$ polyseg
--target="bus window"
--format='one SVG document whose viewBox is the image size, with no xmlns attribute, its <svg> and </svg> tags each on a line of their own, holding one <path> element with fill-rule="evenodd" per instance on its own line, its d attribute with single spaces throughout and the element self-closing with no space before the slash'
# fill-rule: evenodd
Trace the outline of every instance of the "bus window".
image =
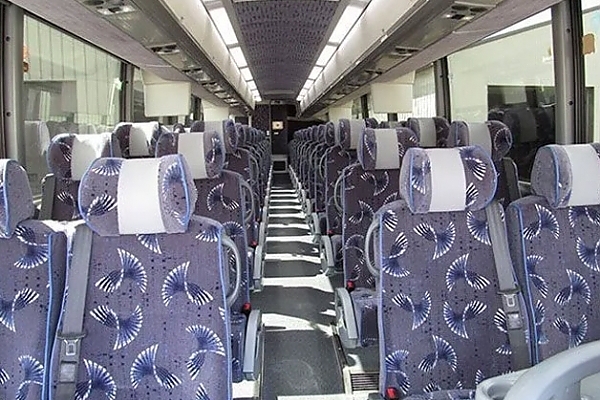
<svg viewBox="0 0 600 400">
<path fill-rule="evenodd" d="M 52 137 L 61 133 L 93 134 L 111 131 L 119 119 L 121 81 L 120 76 L 121 62 L 110 55 L 54 28 L 34 18 L 26 16 L 24 23 L 24 103 L 25 133 L 20 139 L 25 141 L 25 160 L 18 160 L 26 166 L 34 195 L 41 193 L 41 181 L 47 172 L 46 151 Z"/>
<path fill-rule="evenodd" d="M 538 147 L 555 142 L 555 116 L 554 63 L 552 49 L 551 13 L 549 9 L 486 39 L 481 43 L 448 56 L 450 76 L 452 119 L 473 122 L 491 120 L 500 120 L 506 123 L 513 133 L 514 143 L 510 155 L 518 165 L 520 179 L 529 180 L 534 158 Z"/>
</svg>

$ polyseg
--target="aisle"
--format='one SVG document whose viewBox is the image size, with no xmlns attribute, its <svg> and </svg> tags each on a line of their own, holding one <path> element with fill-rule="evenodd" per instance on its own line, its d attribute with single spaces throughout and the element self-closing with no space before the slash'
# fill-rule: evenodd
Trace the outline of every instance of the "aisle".
<svg viewBox="0 0 600 400">
<path fill-rule="evenodd" d="M 265 368 L 263 394 L 263 400 L 273 400 L 286 396 L 343 394 L 342 380 L 336 360 L 331 334 L 331 324 L 334 320 L 333 289 L 329 279 L 321 273 L 318 246 L 313 244 L 308 225 L 304 222 L 304 214 L 287 175 L 280 175 L 274 180 L 269 209 L 269 218 L 264 286 L 263 292 L 253 295 L 253 304 L 262 311 L 266 328 L 265 351 Z"/>
</svg>

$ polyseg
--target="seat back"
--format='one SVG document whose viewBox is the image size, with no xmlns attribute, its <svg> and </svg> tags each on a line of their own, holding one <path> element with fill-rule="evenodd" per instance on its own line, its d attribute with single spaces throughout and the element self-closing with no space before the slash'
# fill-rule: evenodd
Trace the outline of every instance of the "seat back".
<svg viewBox="0 0 600 400">
<path fill-rule="evenodd" d="M 531 180 L 534 196 L 528 196 L 512 203 L 507 210 L 507 218 L 512 256 L 521 284 L 525 291 L 527 306 L 532 317 L 529 328 L 534 361 L 539 362 L 566 349 L 591 341 L 600 340 L 600 313 L 595 295 L 600 289 L 597 274 L 600 270 L 598 256 L 600 245 L 600 190 L 597 177 L 600 173 L 600 144 L 591 144 L 566 146 L 554 145 L 544 146 L 538 152 L 533 165 Z"/>
<path fill-rule="evenodd" d="M 447 147 L 447 143 L 450 130 L 450 125 L 446 119 L 439 117 L 434 117 L 432 118 L 409 118 L 406 123 L 406 126 L 415 132 L 419 139 L 421 147 L 427 148 L 431 148 L 435 147 L 440 148 Z"/>
<path fill-rule="evenodd" d="M 381 207 L 398 199 L 398 182 L 401 164 L 406 150 L 419 144 L 416 134 L 407 128 L 387 129 L 376 129 L 366 128 L 361 136 L 357 153 L 359 162 L 348 167 L 344 170 L 342 201 L 343 213 L 343 237 L 344 276 L 346 282 L 353 282 L 354 288 L 375 288 L 375 280 L 366 267 L 364 255 L 365 236 L 374 214 Z"/>
<path fill-rule="evenodd" d="M 44 179 L 41 213 L 42 218 L 60 221 L 68 221 L 80 218 L 79 210 L 77 203 L 79 184 L 80 180 L 94 160 L 101 157 L 108 157 L 111 153 L 111 133 L 94 135 L 60 134 L 54 137 L 48 149 L 48 168 L 52 175 Z"/>
<path fill-rule="evenodd" d="M 32 219 L 35 209 L 26 172 L 15 160 L 0 160 L 0 250 L 2 257 L 0 264 L 3 272 L 0 286 L 0 399 L 45 399 L 48 391 L 50 356 L 59 317 L 60 307 L 65 285 L 67 246 L 66 235 L 50 223 Z"/>
<path fill-rule="evenodd" d="M 79 195 L 79 207 L 85 222 L 75 234 L 75 244 L 83 231 L 91 230 L 88 278 L 85 299 L 69 294 L 65 300 L 64 315 L 72 314 L 75 303 L 83 306 L 83 331 L 85 335 L 80 341 L 79 358 L 72 398 L 101 398 L 122 399 L 142 397 L 146 399 L 191 398 L 231 399 L 231 359 L 229 329 L 229 312 L 226 299 L 227 279 L 223 264 L 222 241 L 223 227 L 215 221 L 193 215 L 196 193 L 189 168 L 181 155 L 173 155 L 160 158 L 127 160 L 110 158 L 97 159 L 81 180 Z M 61 366 L 56 362 L 53 366 L 56 380 L 60 379 Z M 70 272 L 81 269 L 82 264 L 70 264 Z M 57 342 L 55 360 L 59 360 L 60 346 Z"/>
<path fill-rule="evenodd" d="M 450 135 L 448 141 L 448 147 L 457 147 L 477 145 L 481 147 L 490 154 L 498 174 L 498 183 L 495 198 L 505 207 L 520 197 L 519 193 L 517 168 L 514 162 L 507 156 L 512 147 L 512 134 L 506 125 L 498 121 L 489 121 L 481 123 L 469 123 L 462 121 L 453 121 L 450 130 Z"/>
<path fill-rule="evenodd" d="M 328 235 L 341 235 L 342 231 L 342 223 L 341 225 L 342 213 L 336 206 L 335 191 L 335 184 L 345 168 L 357 160 L 354 152 L 347 151 L 341 147 L 339 135 L 340 126 L 331 122 L 327 124 L 327 132 L 326 130 L 328 148 L 324 156 L 323 167 L 324 165 L 325 185 L 326 212 L 327 230 Z"/>
<path fill-rule="evenodd" d="M 483 379 L 511 371 L 511 352 L 506 331 L 506 319 L 498 293 L 498 283 L 494 257 L 484 208 L 492 201 L 496 188 L 496 171 L 488 154 L 479 147 L 464 147 L 453 149 L 409 149 L 404 158 L 400 176 L 400 190 L 402 199 L 381 208 L 377 214 L 379 225 L 376 255 L 381 269 L 379 326 L 380 342 L 380 389 L 383 394 L 389 388 L 394 388 L 404 395 L 421 394 L 440 390 L 473 389 Z M 460 397 L 457 390 L 436 398 L 473 398 L 473 392 L 468 392 L 466 397 Z"/>
<path fill-rule="evenodd" d="M 43 178 L 47 173 L 46 156 L 47 149 L 51 139 L 50 132 L 47 125 L 44 121 L 25 121 L 25 130 L 24 134 L 25 150 L 25 164 L 32 188 L 34 192 L 39 193 L 41 188 L 40 186 Z"/>
<path fill-rule="evenodd" d="M 168 132 L 160 136 L 157 146 L 157 157 L 172 154 L 182 154 L 190 167 L 190 172 L 198 194 L 193 213 L 196 215 L 209 217 L 223 225 L 225 233 L 235 242 L 240 255 L 248 255 L 248 241 L 246 231 L 246 207 L 241 175 L 231 171 L 223 170 L 225 159 L 225 147 L 220 135 L 215 131 L 202 133 L 177 134 Z M 242 313 L 245 304 L 250 302 L 250 287 L 252 272 L 249 267 L 248 257 L 242 256 L 241 260 L 242 268 L 242 279 L 238 297 L 231 307 L 232 320 L 241 326 L 245 326 L 245 317 Z M 243 336 L 234 339 L 235 351 L 233 355 L 233 381 L 238 382 L 243 379 L 242 368 L 243 354 Z M 235 255 L 228 253 L 225 264 L 228 268 L 229 275 L 231 279 L 229 286 L 235 285 L 235 278 L 236 260 Z M 243 335 L 243 330 L 238 332 Z"/>
<path fill-rule="evenodd" d="M 112 139 L 115 143 L 113 157 L 134 158 L 147 158 L 154 157 L 155 152 L 156 142 L 161 134 L 166 130 L 158 122 L 132 123 L 124 122 L 117 125 L 113 133 Z"/>
</svg>

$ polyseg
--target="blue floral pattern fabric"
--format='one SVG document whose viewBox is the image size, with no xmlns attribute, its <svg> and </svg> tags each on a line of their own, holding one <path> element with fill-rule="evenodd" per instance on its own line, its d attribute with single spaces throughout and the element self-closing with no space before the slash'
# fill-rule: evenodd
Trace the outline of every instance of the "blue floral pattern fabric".
<svg viewBox="0 0 600 400">
<path fill-rule="evenodd" d="M 119 236 L 118 211 L 119 213 L 118 194 L 119 173 L 124 162 L 136 162 L 136 160 L 126 160 L 118 158 L 102 158 L 95 161 L 80 183 L 79 198 L 79 207 L 82 217 L 93 231 L 102 236 Z M 193 210 L 197 195 L 187 164 L 180 155 L 163 156 L 157 161 L 159 165 L 157 183 L 161 187 L 160 200 L 162 220 L 168 233 L 180 233 L 185 231 L 186 223 Z"/>
<path fill-rule="evenodd" d="M 223 261 L 220 249 L 221 226 L 206 218 L 192 217 L 184 232 L 179 234 L 129 235 L 118 237 L 93 236 L 91 261 L 83 326 L 86 336 L 81 343 L 81 362 L 78 369 L 75 399 L 104 398 L 111 400 L 122 399 L 211 399 L 231 400 L 230 338 L 225 293 L 227 286 L 221 267 Z"/>
<path fill-rule="evenodd" d="M 29 219 L 34 215 L 35 208 L 33 203 L 31 190 L 25 169 L 14 160 L 4 159 L 0 161 L 0 236 L 5 238 L 10 237 L 14 234 L 18 224 L 22 221 Z"/>
<path fill-rule="evenodd" d="M 48 384 L 50 357 L 50 351 L 55 335 L 65 283 L 67 250 L 67 238 L 60 228 L 56 228 L 50 223 L 30 219 L 33 215 L 34 206 L 27 175 L 24 169 L 14 160 L 0 160 L 0 227 L 2 234 L 0 240 L 3 276 L 0 280 L 0 391 L 1 399 L 25 399 L 42 398 Z"/>
<path fill-rule="evenodd" d="M 465 198 L 465 209 L 473 211 L 483 209 L 495 196 L 497 184 L 497 173 L 494 165 L 489 155 L 482 148 L 475 146 L 457 148 L 460 155 L 466 179 Z M 401 197 L 406 200 L 413 213 L 427 213 L 430 209 L 432 198 L 432 182 L 430 152 L 424 149 L 411 148 L 407 152 L 401 169 L 400 184 Z"/>
<path fill-rule="evenodd" d="M 378 213 L 380 242 L 377 263 L 381 269 L 380 328 L 380 390 L 393 386 L 403 395 L 415 395 L 410 399 L 473 398 L 473 388 L 484 379 L 511 371 L 511 351 L 506 330 L 506 319 L 499 296 L 494 259 L 484 208 L 492 198 L 486 194 L 477 208 L 451 212 L 415 213 L 415 208 L 402 199 L 381 208 Z M 477 174 L 481 174 L 481 182 L 494 187 L 496 174 L 493 168 L 477 171 L 465 166 L 466 182 L 479 181 Z M 412 164 L 405 159 L 400 185 L 406 187 L 415 183 L 404 170 Z M 481 155 L 481 161 L 491 166 L 490 156 Z M 412 148 L 406 156 L 411 157 Z"/>
<path fill-rule="evenodd" d="M 73 148 L 74 142 L 79 135 L 66 133 L 57 135 L 53 138 L 48 150 L 48 168 L 55 178 L 55 182 L 51 215 L 52 220 L 67 221 L 81 219 L 77 202 L 78 197 L 79 183 L 79 179 L 73 179 L 72 172 Z M 99 157 L 108 157 L 112 154 L 110 135 L 93 135 L 94 140 L 105 142 Z M 95 160 L 90 159 L 90 164 Z"/>
<path fill-rule="evenodd" d="M 447 147 L 450 130 L 450 126 L 447 120 L 443 118 L 439 117 L 434 117 L 432 118 L 435 129 L 435 147 L 442 148 Z M 418 136 L 421 143 L 425 142 L 424 141 L 421 135 L 430 134 L 430 132 L 423 132 L 421 127 L 420 118 L 409 118 L 406 123 L 406 127 L 410 129 L 415 132 Z"/>
<path fill-rule="evenodd" d="M 600 338 L 600 315 L 594 302 L 596 294 L 600 289 L 598 256 L 600 228 L 600 204 L 568 205 L 574 190 L 573 180 L 587 178 L 575 175 L 564 146 L 550 145 L 539 149 L 533 168 L 532 186 L 537 196 L 529 196 L 512 203 L 507 210 L 511 255 L 524 289 L 528 312 L 531 317 L 527 334 L 535 362 L 539 362 L 560 352 Z M 599 155 L 596 162 L 600 163 L 600 144 L 590 144 L 591 150 Z"/>
</svg>

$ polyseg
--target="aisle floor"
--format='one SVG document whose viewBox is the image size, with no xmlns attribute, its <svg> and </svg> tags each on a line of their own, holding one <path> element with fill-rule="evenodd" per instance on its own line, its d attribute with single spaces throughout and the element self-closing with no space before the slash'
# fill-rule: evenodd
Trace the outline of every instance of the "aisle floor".
<svg viewBox="0 0 600 400">
<path fill-rule="evenodd" d="M 331 325 L 334 321 L 333 288 L 330 279 L 321 273 L 318 246 L 313 243 L 309 228 L 304 219 L 304 214 L 287 175 L 274 181 L 269 208 L 269 220 L 267 240 L 264 286 L 263 292 L 253 295 L 253 306 L 261 310 L 266 328 L 265 347 L 265 366 L 262 399 L 267 400 L 279 400 L 290 396 L 343 395 L 344 391 L 340 370 L 337 364 L 332 335 Z"/>
</svg>

